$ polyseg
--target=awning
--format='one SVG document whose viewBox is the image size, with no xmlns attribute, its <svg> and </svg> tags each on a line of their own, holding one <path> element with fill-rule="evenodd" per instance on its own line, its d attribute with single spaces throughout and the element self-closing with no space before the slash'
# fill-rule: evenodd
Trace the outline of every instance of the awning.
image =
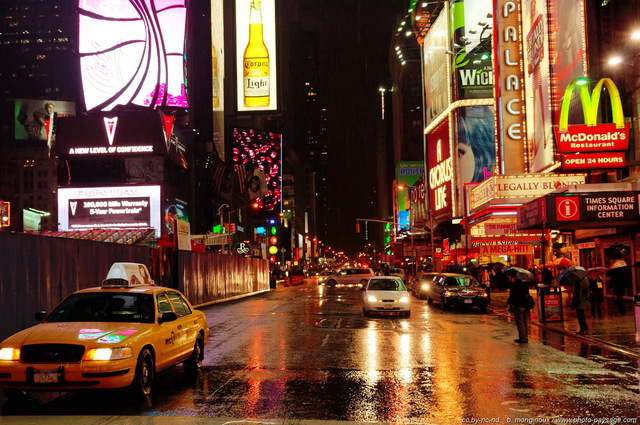
<svg viewBox="0 0 640 425">
<path fill-rule="evenodd" d="M 569 230 L 602 227 L 619 227 L 640 226 L 640 192 L 637 182 L 617 184 L 619 183 L 591 185 L 577 185 L 566 188 L 562 191 L 554 192 L 522 205 L 518 208 L 517 228 L 522 230 L 529 229 L 554 228 L 560 230 L 565 229 Z"/>
</svg>

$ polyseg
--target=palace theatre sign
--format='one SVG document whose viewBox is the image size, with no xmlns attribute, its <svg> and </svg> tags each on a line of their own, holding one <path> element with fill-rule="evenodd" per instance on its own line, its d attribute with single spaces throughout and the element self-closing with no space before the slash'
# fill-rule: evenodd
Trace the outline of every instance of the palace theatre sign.
<svg viewBox="0 0 640 425">
<path fill-rule="evenodd" d="M 640 190 L 628 191 L 608 191 L 584 193 L 552 193 L 525 204 L 519 207 L 517 229 L 536 229 L 543 228 L 570 229 L 604 227 L 637 226 L 640 222 Z"/>
</svg>

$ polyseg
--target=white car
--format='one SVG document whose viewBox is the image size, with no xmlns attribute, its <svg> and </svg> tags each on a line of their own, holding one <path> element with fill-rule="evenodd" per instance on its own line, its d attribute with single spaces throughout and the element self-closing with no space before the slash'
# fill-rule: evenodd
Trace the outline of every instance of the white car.
<svg viewBox="0 0 640 425">
<path fill-rule="evenodd" d="M 411 305 L 410 296 L 404 283 L 399 277 L 393 276 L 376 276 L 371 278 L 363 288 L 363 312 L 366 317 L 369 317 L 371 313 L 391 313 L 403 315 L 405 317 L 410 317 L 411 309 Z"/>
<path fill-rule="evenodd" d="M 332 275 L 326 277 L 325 281 L 327 285 L 333 287 L 337 284 L 359 284 L 364 286 L 369 278 L 374 276 L 373 270 L 369 268 L 345 268 Z"/>
</svg>

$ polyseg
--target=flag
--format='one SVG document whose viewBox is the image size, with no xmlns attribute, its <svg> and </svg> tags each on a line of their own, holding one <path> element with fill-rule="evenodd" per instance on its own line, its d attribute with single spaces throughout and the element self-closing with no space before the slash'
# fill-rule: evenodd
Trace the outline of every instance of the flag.
<svg viewBox="0 0 640 425">
<path fill-rule="evenodd" d="M 253 170 L 253 173 L 249 180 L 248 187 L 250 200 L 253 200 L 257 198 L 265 195 L 268 191 L 266 180 L 265 172 L 261 168 L 257 167 Z"/>
<path fill-rule="evenodd" d="M 219 194 L 226 192 L 226 186 L 228 170 L 225 163 L 222 160 L 213 165 L 212 178 L 214 188 L 216 193 Z"/>
<path fill-rule="evenodd" d="M 248 179 L 252 176 L 253 166 L 249 163 L 244 163 L 246 164 L 235 165 L 234 168 L 237 174 L 241 194 L 244 193 L 247 187 Z"/>
</svg>

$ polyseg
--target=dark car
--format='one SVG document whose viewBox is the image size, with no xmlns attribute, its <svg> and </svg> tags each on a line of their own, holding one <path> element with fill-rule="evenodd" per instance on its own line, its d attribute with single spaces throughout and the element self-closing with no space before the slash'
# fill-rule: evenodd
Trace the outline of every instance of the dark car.
<svg viewBox="0 0 640 425">
<path fill-rule="evenodd" d="M 434 277 L 439 274 L 435 272 L 424 272 L 411 281 L 410 289 L 414 296 L 419 299 L 426 299 L 428 286 L 432 283 Z"/>
<path fill-rule="evenodd" d="M 433 277 L 433 279 L 426 291 L 427 299 L 430 304 L 434 301 L 438 302 L 443 310 L 454 307 L 478 307 L 482 312 L 486 312 L 489 301 L 489 296 L 485 288 L 471 275 L 452 273 L 441 273 Z"/>
</svg>

